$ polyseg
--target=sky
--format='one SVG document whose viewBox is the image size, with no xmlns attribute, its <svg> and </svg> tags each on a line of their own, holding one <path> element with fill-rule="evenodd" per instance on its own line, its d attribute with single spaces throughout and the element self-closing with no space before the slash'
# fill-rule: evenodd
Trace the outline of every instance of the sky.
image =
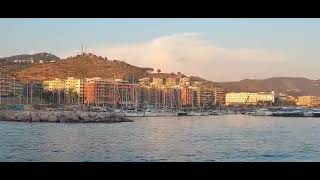
<svg viewBox="0 0 320 180">
<path fill-rule="evenodd" d="M 320 79 L 320 53 L 320 19 L 263 19 L 257 18 L 247 19 L 237 18 L 233 19 L 189 18 L 160 19 L 156 18 L 136 19 L 132 18 L 124 19 L 89 18 L 85 19 L 29 19 L 25 18 L 17 19 L 0 19 L 0 58 L 20 54 L 29 54 L 41 52 L 49 52 L 62 58 L 75 55 L 80 52 L 82 43 L 89 52 L 112 59 L 122 60 L 130 64 L 138 66 L 159 69 L 163 72 L 181 72 L 187 75 L 193 75 L 214 81 L 236 81 L 244 79 L 261 79 L 273 77 L 304 77 L 312 79 Z"/>
</svg>

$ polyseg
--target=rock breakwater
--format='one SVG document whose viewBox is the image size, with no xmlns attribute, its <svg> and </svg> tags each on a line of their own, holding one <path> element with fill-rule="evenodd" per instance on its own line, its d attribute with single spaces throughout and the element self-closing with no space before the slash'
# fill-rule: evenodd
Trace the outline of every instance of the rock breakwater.
<svg viewBox="0 0 320 180">
<path fill-rule="evenodd" d="M 0 110 L 0 120 L 4 121 L 8 121 L 31 122 L 44 122 L 67 123 L 107 123 L 128 122 L 132 122 L 132 120 L 125 117 L 121 114 L 117 114 L 112 112 L 98 112 L 76 111 L 22 111 L 4 110 Z"/>
</svg>

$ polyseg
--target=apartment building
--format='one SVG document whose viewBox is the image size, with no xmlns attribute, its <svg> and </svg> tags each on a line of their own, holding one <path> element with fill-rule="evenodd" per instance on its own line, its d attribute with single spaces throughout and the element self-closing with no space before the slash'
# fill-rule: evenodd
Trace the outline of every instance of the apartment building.
<svg viewBox="0 0 320 180">
<path fill-rule="evenodd" d="M 190 77 L 183 77 L 182 79 L 181 77 L 179 83 L 180 87 L 188 87 L 192 84 L 191 83 Z"/>
<path fill-rule="evenodd" d="M 178 85 L 179 79 L 175 77 L 170 77 L 166 78 L 166 79 L 165 83 L 166 87 L 171 87 L 172 88 L 177 85 Z"/>
<path fill-rule="evenodd" d="M 151 85 L 152 86 L 156 88 L 160 88 L 164 85 L 164 81 L 163 78 L 153 78 Z"/>
<path fill-rule="evenodd" d="M 55 80 L 49 80 L 43 81 L 43 89 L 46 91 L 57 91 L 61 90 L 60 91 L 65 89 L 65 80 L 57 78 L 53 79 Z"/>
<path fill-rule="evenodd" d="M 274 94 L 273 92 L 269 93 L 262 92 L 258 93 L 254 93 L 244 92 L 236 93 L 232 92 L 230 93 L 226 93 L 226 104 L 227 106 L 232 105 L 257 105 L 260 103 L 273 103 L 274 101 Z"/>
<path fill-rule="evenodd" d="M 297 101 L 297 105 L 302 106 L 315 107 L 320 106 L 320 97 L 318 96 L 299 96 Z"/>
<path fill-rule="evenodd" d="M 215 105 L 219 105 L 220 106 L 225 105 L 226 99 L 226 92 L 225 90 L 221 88 L 216 87 L 212 89 L 214 102 Z"/>
</svg>

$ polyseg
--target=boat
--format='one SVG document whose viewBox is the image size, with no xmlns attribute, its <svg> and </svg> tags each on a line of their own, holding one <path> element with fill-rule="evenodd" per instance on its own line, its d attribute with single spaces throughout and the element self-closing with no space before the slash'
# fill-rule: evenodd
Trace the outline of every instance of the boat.
<svg viewBox="0 0 320 180">
<path fill-rule="evenodd" d="M 304 111 L 304 117 L 314 117 L 314 111 L 312 110 L 306 110 L 308 111 Z"/>
<path fill-rule="evenodd" d="M 220 115 L 220 112 L 218 111 L 209 111 L 208 114 L 211 115 Z"/>
<path fill-rule="evenodd" d="M 274 116 L 289 117 L 306 117 L 305 115 L 305 111 L 301 109 L 293 108 L 284 108 L 278 111 L 273 112 L 272 115 Z"/>
<path fill-rule="evenodd" d="M 189 114 L 185 111 L 179 111 L 177 114 L 177 116 L 187 116 Z"/>
<path fill-rule="evenodd" d="M 313 117 L 320 117 L 320 110 L 318 109 L 314 109 L 312 113 L 313 115 Z"/>
<path fill-rule="evenodd" d="M 151 109 L 153 110 L 149 109 L 147 109 L 143 112 L 143 116 L 146 117 L 158 117 L 159 116 L 159 112 L 155 111 L 157 110 Z"/>
<path fill-rule="evenodd" d="M 186 114 L 189 116 L 206 116 L 210 114 L 207 112 L 200 112 L 192 111 Z"/>
<path fill-rule="evenodd" d="M 257 116 L 271 116 L 274 114 L 268 109 L 258 109 L 258 110 L 251 112 L 250 115 Z"/>
</svg>

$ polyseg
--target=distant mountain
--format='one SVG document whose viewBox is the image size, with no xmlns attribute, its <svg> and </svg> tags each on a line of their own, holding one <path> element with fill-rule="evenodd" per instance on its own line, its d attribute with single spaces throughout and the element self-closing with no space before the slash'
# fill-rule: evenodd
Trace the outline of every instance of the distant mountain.
<svg viewBox="0 0 320 180">
<path fill-rule="evenodd" d="M 56 78 L 65 78 L 70 76 L 80 78 L 92 77 L 113 78 L 113 77 L 127 79 L 132 78 L 133 75 L 136 80 L 146 75 L 146 73 L 154 70 L 151 68 L 144 68 L 131 65 L 126 63 L 122 61 L 114 60 L 109 60 L 105 58 L 91 54 L 86 55 L 79 55 L 74 57 L 70 57 L 66 59 L 62 59 L 53 63 L 40 64 L 38 63 L 26 68 L 24 68 L 15 72 L 15 76 L 19 79 L 25 80 L 27 77 L 31 77 L 36 80 L 48 80 Z"/>
<path fill-rule="evenodd" d="M 271 91 L 275 91 L 277 93 L 282 93 L 294 96 L 305 95 L 315 95 L 320 96 L 320 80 L 311 80 L 306 78 L 300 77 L 275 77 L 271 78 L 258 80 L 248 80 L 250 79 L 243 80 L 236 82 L 218 82 L 219 86 L 220 86 L 230 92 L 239 92 L 243 91 L 248 92 Z"/>
<path fill-rule="evenodd" d="M 60 60 L 60 58 L 54 55 L 47 53 L 39 53 L 37 54 L 30 55 L 26 54 L 18 55 L 8 57 L 0 58 L 0 72 L 3 73 L 14 75 L 16 71 L 18 71 L 32 66 L 35 64 L 40 62 L 47 63 L 51 61 L 55 61 Z"/>
<path fill-rule="evenodd" d="M 54 60 L 60 60 L 60 58 L 52 54 L 44 52 L 45 53 L 39 53 L 30 55 L 30 54 L 15 55 L 13 56 L 8 57 L 0 58 L 0 63 L 3 62 L 15 62 L 23 60 L 28 61 L 33 60 L 35 62 L 39 62 L 39 60 L 42 60 L 44 62 L 48 62 Z"/>
</svg>

